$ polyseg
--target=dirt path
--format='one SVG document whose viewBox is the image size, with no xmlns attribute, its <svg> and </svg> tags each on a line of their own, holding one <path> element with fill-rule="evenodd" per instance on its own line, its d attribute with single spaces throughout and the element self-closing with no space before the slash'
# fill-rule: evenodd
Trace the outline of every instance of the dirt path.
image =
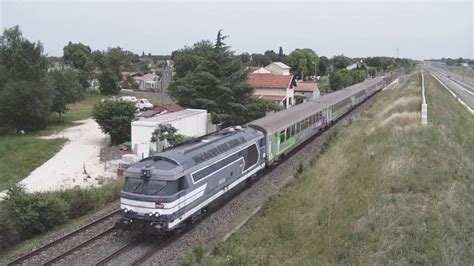
<svg viewBox="0 0 474 266">
<path fill-rule="evenodd" d="M 69 140 L 59 152 L 35 170 L 27 177 L 20 182 L 24 185 L 29 192 L 58 190 L 75 186 L 86 187 L 98 184 L 99 177 L 110 177 L 114 175 L 104 170 L 104 164 L 100 162 L 99 157 L 101 148 L 108 144 L 109 136 L 102 133 L 97 123 L 92 118 L 77 122 L 83 123 L 77 126 L 65 129 L 59 133 L 44 137 L 45 139 L 58 138 L 65 138 Z"/>
</svg>

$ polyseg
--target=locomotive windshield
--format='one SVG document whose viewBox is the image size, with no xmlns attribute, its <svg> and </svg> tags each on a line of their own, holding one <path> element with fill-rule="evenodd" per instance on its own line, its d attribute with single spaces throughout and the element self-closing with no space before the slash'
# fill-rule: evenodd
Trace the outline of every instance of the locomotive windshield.
<svg viewBox="0 0 474 266">
<path fill-rule="evenodd" d="M 140 194 L 159 196 L 167 196 L 172 195 L 178 192 L 178 181 L 167 181 L 148 179 L 127 177 L 122 191 L 131 193 Z"/>
</svg>

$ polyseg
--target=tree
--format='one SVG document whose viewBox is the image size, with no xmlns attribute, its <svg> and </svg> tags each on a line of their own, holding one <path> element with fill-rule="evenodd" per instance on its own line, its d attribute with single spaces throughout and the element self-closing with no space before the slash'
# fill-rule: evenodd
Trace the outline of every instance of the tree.
<svg viewBox="0 0 474 266">
<path fill-rule="evenodd" d="M 247 72 L 246 68 L 239 59 L 235 58 L 229 48 L 222 44 L 217 45 L 217 40 L 215 45 L 208 41 L 202 41 L 197 43 L 192 47 L 187 47 L 175 53 L 175 63 L 176 73 L 170 86 L 169 91 L 170 95 L 177 100 L 180 105 L 191 108 L 200 108 L 207 109 L 211 114 L 213 123 L 224 123 L 224 125 L 234 125 L 243 124 L 253 119 L 262 113 L 256 114 L 255 105 L 256 102 L 249 99 L 253 89 L 247 82 Z M 263 109 L 263 114 L 265 114 L 266 109 Z"/>
<path fill-rule="evenodd" d="M 115 95 L 119 93 L 120 89 L 118 85 L 119 79 L 118 73 L 112 70 L 114 69 L 106 68 L 100 73 L 98 78 L 100 86 L 99 89 L 102 94 L 107 95 L 113 94 Z"/>
<path fill-rule="evenodd" d="M 48 73 L 47 77 L 51 88 L 52 88 L 54 96 L 51 108 L 51 112 L 58 114 L 61 121 L 61 115 L 65 113 L 68 109 L 67 104 L 73 103 L 83 98 L 82 86 L 80 83 L 80 78 L 79 73 L 73 70 L 69 69 L 63 70 L 55 70 Z"/>
<path fill-rule="evenodd" d="M 0 38 L 0 65 L 2 65 L 1 69 L 3 69 L 2 79 L 0 85 L 0 89 L 9 79 L 18 80 L 24 80 L 38 82 L 43 78 L 46 72 L 47 68 L 46 58 L 43 55 L 43 45 L 39 42 L 33 43 L 23 37 L 18 25 L 9 29 L 5 29 L 3 34 Z"/>
<path fill-rule="evenodd" d="M 280 45 L 279 49 L 278 58 L 279 63 L 280 62 L 287 63 L 287 56 L 284 54 L 283 49 Z"/>
<path fill-rule="evenodd" d="M 335 56 L 332 58 L 331 58 L 330 62 L 335 71 L 342 69 L 345 69 L 348 65 L 349 67 L 350 62 L 349 58 L 348 58 L 343 55 L 338 55 L 340 56 Z"/>
<path fill-rule="evenodd" d="M 319 60 L 317 54 L 313 50 L 308 48 L 302 49 L 297 49 L 291 52 L 288 57 L 288 62 L 291 68 L 292 73 L 301 79 L 305 76 L 311 76 L 315 74 L 315 70 Z"/>
<path fill-rule="evenodd" d="M 223 41 L 227 38 L 229 37 L 227 35 L 223 35 L 223 31 L 221 28 L 218 32 L 217 36 L 216 41 L 215 47 L 218 48 L 223 48 L 225 47 L 225 43 Z"/>
<path fill-rule="evenodd" d="M 43 81 L 39 82 L 28 81 L 24 80 L 20 81 L 13 80 L 9 80 L 0 93 L 0 124 L 6 124 L 12 126 L 17 129 L 31 130 L 42 129 L 47 127 L 50 111 L 51 110 L 53 94 L 49 88 L 47 83 Z"/>
<path fill-rule="evenodd" d="M 272 50 L 268 50 L 264 52 L 265 53 L 263 54 L 269 58 L 271 62 L 275 62 L 279 61 L 279 58 L 277 54 Z"/>
<path fill-rule="evenodd" d="M 32 130 L 44 128 L 47 126 L 51 104 L 52 93 L 44 79 L 47 67 L 46 63 L 46 59 L 43 54 L 43 48 L 41 43 L 33 43 L 23 37 L 21 32 L 18 26 L 9 29 L 5 29 L 3 34 L 0 38 L 0 124 L 12 126 L 18 129 L 23 129 Z"/>
<path fill-rule="evenodd" d="M 93 116 L 103 132 L 110 134 L 112 144 L 119 144 L 125 141 L 130 139 L 131 131 L 131 123 L 134 118 L 136 109 L 135 105 L 131 102 L 112 100 L 105 100 L 95 105 L 93 109 Z"/>
<path fill-rule="evenodd" d="M 190 140 L 193 138 L 180 134 L 178 134 L 178 129 L 169 124 L 161 124 L 158 129 L 157 129 L 152 133 L 151 142 L 163 141 L 166 140 L 169 145 L 171 147 L 185 142 Z"/>
<path fill-rule="evenodd" d="M 318 69 L 317 73 L 319 76 L 323 76 L 326 75 L 328 70 L 330 66 L 330 63 L 328 58 L 324 56 L 321 56 L 319 59 Z"/>
<path fill-rule="evenodd" d="M 353 84 L 353 78 L 350 71 L 346 69 L 344 69 L 331 73 L 329 77 L 330 87 L 333 90 L 339 90 Z"/>
<path fill-rule="evenodd" d="M 263 67 L 273 62 L 269 56 L 255 53 L 251 55 L 252 61 L 251 66 Z"/>
<path fill-rule="evenodd" d="M 80 43 L 75 43 L 69 42 L 63 49 L 63 59 L 66 64 L 80 70 L 85 70 L 85 67 L 87 63 L 90 59 L 89 60 L 91 53 L 91 48 L 79 42 Z"/>
</svg>

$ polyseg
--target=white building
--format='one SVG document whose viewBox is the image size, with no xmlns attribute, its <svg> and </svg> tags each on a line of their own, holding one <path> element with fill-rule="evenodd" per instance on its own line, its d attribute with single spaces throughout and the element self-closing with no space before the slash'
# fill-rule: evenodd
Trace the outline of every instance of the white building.
<svg viewBox="0 0 474 266">
<path fill-rule="evenodd" d="M 159 76 L 156 75 L 151 73 L 149 73 L 145 75 L 140 77 L 141 76 L 134 77 L 135 82 L 137 82 L 140 90 L 156 90 L 158 89 L 159 81 Z"/>
<path fill-rule="evenodd" d="M 265 67 L 266 70 L 273 74 L 278 75 L 290 75 L 290 67 L 287 65 L 281 62 L 273 62 Z"/>
<path fill-rule="evenodd" d="M 133 151 L 141 158 L 145 158 L 154 153 L 162 151 L 162 150 L 169 145 L 165 141 L 161 142 L 159 141 L 155 143 L 151 141 L 152 135 L 155 130 L 159 128 L 159 126 L 168 124 L 179 130 L 176 133 L 195 138 L 207 134 L 208 116 L 207 110 L 195 109 L 187 109 L 180 111 L 161 115 L 136 121 L 132 122 L 131 127 L 131 143 Z"/>
<path fill-rule="evenodd" d="M 253 97 L 258 98 L 270 100 L 282 105 L 285 109 L 289 108 L 295 104 L 294 99 L 294 87 L 296 86 L 296 82 L 293 75 L 286 75 L 264 74 L 252 74 L 254 73 L 248 75 L 248 83 L 255 89 L 253 93 Z"/>
</svg>

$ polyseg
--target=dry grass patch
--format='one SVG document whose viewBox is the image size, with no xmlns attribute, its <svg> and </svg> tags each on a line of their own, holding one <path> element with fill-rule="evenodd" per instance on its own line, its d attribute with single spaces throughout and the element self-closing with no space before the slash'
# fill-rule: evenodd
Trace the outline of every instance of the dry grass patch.
<svg viewBox="0 0 474 266">
<path fill-rule="evenodd" d="M 468 264 L 474 260 L 474 148 L 474 118 L 465 115 L 466 111 L 461 108 L 443 88 L 437 87 L 428 77 L 426 86 L 433 86 L 426 92 L 430 109 L 429 126 L 422 127 L 419 115 L 420 103 L 413 97 L 421 97 L 419 74 L 410 77 L 404 85 L 396 89 L 384 91 L 353 123 L 339 134 L 338 138 L 308 171 L 270 200 L 248 224 L 226 242 L 219 245 L 205 262 L 209 264 L 245 264 L 288 264 L 292 265 L 311 264 Z"/>
</svg>

